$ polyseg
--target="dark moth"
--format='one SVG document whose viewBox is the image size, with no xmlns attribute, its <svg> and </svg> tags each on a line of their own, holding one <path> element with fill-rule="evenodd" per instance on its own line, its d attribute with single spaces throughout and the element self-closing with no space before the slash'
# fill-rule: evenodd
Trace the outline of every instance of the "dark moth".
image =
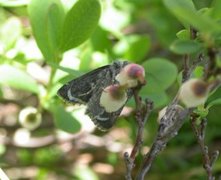
<svg viewBox="0 0 221 180">
<path fill-rule="evenodd" d="M 110 113 L 105 111 L 105 110 L 100 104 L 100 99 L 102 91 L 108 86 L 119 83 L 115 78 L 118 73 L 129 63 L 126 61 L 116 61 L 111 64 L 98 68 L 79 77 L 69 82 L 63 86 L 58 90 L 58 95 L 63 99 L 68 102 L 74 104 L 84 104 L 87 106 L 86 113 L 92 120 L 97 127 L 102 130 L 106 130 L 112 127 L 114 123 L 120 114 L 123 108 L 123 106 L 116 111 Z M 131 89 L 128 89 L 126 93 L 127 93 L 127 99 L 129 99 L 132 94 Z"/>
</svg>

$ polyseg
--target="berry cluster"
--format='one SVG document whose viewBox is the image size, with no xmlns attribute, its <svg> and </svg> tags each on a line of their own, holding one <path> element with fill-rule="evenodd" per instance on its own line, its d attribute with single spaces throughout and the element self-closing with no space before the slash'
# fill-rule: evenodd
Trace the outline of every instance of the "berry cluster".
<svg viewBox="0 0 221 180">
<path fill-rule="evenodd" d="M 100 105 L 109 113 L 117 111 L 119 109 L 126 103 L 127 99 L 127 90 L 130 89 L 134 88 L 140 85 L 144 85 L 146 83 L 145 78 L 145 71 L 143 67 L 137 64 L 132 63 L 127 65 L 126 65 L 115 78 L 118 82 L 118 84 L 114 84 L 106 87 L 103 91 L 100 98 Z"/>
</svg>

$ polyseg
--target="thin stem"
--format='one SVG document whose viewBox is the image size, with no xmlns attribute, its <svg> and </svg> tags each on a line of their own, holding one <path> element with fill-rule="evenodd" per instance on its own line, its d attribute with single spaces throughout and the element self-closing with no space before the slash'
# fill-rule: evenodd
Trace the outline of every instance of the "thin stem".
<svg viewBox="0 0 221 180">
<path fill-rule="evenodd" d="M 206 118 L 200 119 L 200 118 L 197 114 L 193 113 L 192 112 L 190 120 L 192 129 L 193 129 L 194 134 L 200 147 L 203 157 L 203 166 L 206 171 L 208 179 L 209 180 L 214 180 L 215 178 L 212 174 L 212 167 L 217 158 L 219 154 L 219 152 L 217 151 L 214 152 L 210 158 L 208 148 L 205 144 L 205 134 L 207 123 L 207 122 Z M 196 122 L 199 118 L 201 121 L 199 128 L 196 123 Z"/>
<path fill-rule="evenodd" d="M 145 156 L 143 164 L 139 173 L 138 172 L 138 177 L 137 175 L 136 180 L 143 180 L 145 176 L 150 169 L 152 165 L 153 162 L 159 153 L 161 151 L 162 151 L 165 146 L 165 143 L 161 140 L 157 139 L 153 144 L 150 150 Z"/>
<path fill-rule="evenodd" d="M 138 128 L 137 132 L 136 139 L 134 146 L 130 154 L 127 152 L 124 153 L 124 157 L 126 168 L 126 174 L 125 176 L 126 180 L 132 180 L 132 176 L 131 173 L 135 165 L 134 162 L 137 154 L 141 147 L 143 140 L 143 135 L 145 124 L 149 116 L 149 115 L 153 108 L 153 102 L 151 101 L 145 100 L 145 102 L 143 102 L 141 98 L 139 96 L 139 92 L 140 88 L 133 90 L 135 102 L 136 102 L 136 114 L 135 118 L 137 123 Z"/>
<path fill-rule="evenodd" d="M 145 155 L 144 160 L 143 162 L 136 178 L 138 180 L 143 180 L 145 176 L 149 171 L 151 167 L 153 162 L 157 156 L 166 146 L 170 139 L 171 139 L 178 134 L 177 133 L 182 126 L 184 122 L 185 117 L 187 117 L 190 111 L 189 109 L 185 109 L 181 110 L 177 105 L 177 95 L 171 105 L 167 108 L 165 115 L 161 119 L 156 138 L 149 152 Z"/>
<path fill-rule="evenodd" d="M 187 55 L 184 55 L 183 65 L 183 69 L 182 76 L 183 77 L 182 80 L 184 83 L 188 78 L 189 80 L 189 73 L 190 75 L 189 68 L 190 70 L 189 65 L 189 55 L 185 54 Z"/>
</svg>

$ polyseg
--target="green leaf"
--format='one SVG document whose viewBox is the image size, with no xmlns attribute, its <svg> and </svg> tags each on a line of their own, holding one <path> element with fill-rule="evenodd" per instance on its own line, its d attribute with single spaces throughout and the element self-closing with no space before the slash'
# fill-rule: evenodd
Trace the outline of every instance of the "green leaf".
<svg viewBox="0 0 221 180">
<path fill-rule="evenodd" d="M 211 7 L 212 7 L 212 11 L 211 14 L 215 19 L 220 20 L 221 16 L 220 9 L 221 11 L 221 1 L 219 0 L 213 0 Z"/>
<path fill-rule="evenodd" d="M 155 93 L 148 93 L 148 95 L 146 92 L 142 91 L 141 90 L 141 95 L 143 98 L 147 98 L 151 99 L 154 103 L 154 108 L 158 108 L 166 105 L 168 101 L 169 97 L 168 99 L 168 96 L 164 91 Z M 146 94 L 142 94 L 145 93 L 146 93 Z"/>
<path fill-rule="evenodd" d="M 125 59 L 131 60 L 135 62 L 141 61 L 147 54 L 150 48 L 150 40 L 149 36 L 145 35 L 131 35 L 123 39 L 118 43 L 116 45 L 114 48 L 115 53 Z"/>
<path fill-rule="evenodd" d="M 220 26 L 211 18 L 210 17 L 203 14 L 198 13 L 195 9 L 194 5 L 191 0 L 164 0 L 164 3 L 169 10 L 185 25 L 187 25 L 184 27 L 190 28 L 188 27 L 190 25 L 203 32 L 207 32 L 211 33 L 216 32 L 221 30 Z"/>
<path fill-rule="evenodd" d="M 18 89 L 29 91 L 34 93 L 38 93 L 39 92 L 38 85 L 34 79 L 33 79 L 27 74 L 21 70 L 11 66 L 7 65 L 1 65 L 0 68 L 0 84 L 3 85 L 7 85 L 12 87 Z"/>
<path fill-rule="evenodd" d="M 220 98 L 218 99 L 217 99 L 213 101 L 212 101 L 205 107 L 208 109 L 212 107 L 213 106 L 217 105 L 221 105 L 221 98 Z"/>
<path fill-rule="evenodd" d="M 170 50 L 174 52 L 174 53 L 181 54 L 189 54 L 198 52 L 202 47 L 201 44 L 196 42 L 197 41 L 189 40 L 183 40 L 177 39 L 179 40 L 175 40 L 170 47 Z"/>
<path fill-rule="evenodd" d="M 24 6 L 28 4 L 28 0 L 18 0 L 14 1 L 8 0 L 0 0 L 0 6 L 5 7 L 15 7 Z"/>
<path fill-rule="evenodd" d="M 77 166 L 74 173 L 75 174 L 77 178 L 75 179 L 84 180 L 99 180 L 98 175 L 90 168 L 86 166 Z"/>
<path fill-rule="evenodd" d="M 168 11 L 163 5 L 163 4 L 161 0 L 159 1 L 159 5 L 155 4 L 154 8 L 152 7 L 148 9 L 146 16 L 147 19 L 149 24 L 151 25 L 155 34 L 156 34 L 157 40 L 162 45 L 167 48 L 172 43 L 175 38 L 175 34 L 176 34 L 179 29 L 180 31 L 180 25 L 177 21 L 173 16 L 173 15 L 168 12 Z"/>
<path fill-rule="evenodd" d="M 65 13 L 61 3 L 59 0 L 45 0 L 47 1 L 32 0 L 28 7 L 30 19 L 34 35 L 38 46 L 45 58 L 49 61 L 57 61 L 60 55 L 59 48 L 61 40 L 61 32 L 62 30 Z"/>
<path fill-rule="evenodd" d="M 221 94 L 221 87 L 218 87 L 218 88 L 211 92 L 209 98 L 207 100 L 206 104 L 208 104 L 208 105 L 214 101 L 218 100 L 219 98 L 220 100 Z"/>
<path fill-rule="evenodd" d="M 147 83 L 142 90 L 142 94 L 154 93 L 161 92 L 165 90 L 173 84 L 177 77 L 177 67 L 173 63 L 166 59 L 162 58 L 152 58 L 143 63 L 143 67 L 145 68 L 146 74 Z"/>
<path fill-rule="evenodd" d="M 197 78 L 202 78 L 205 72 L 204 73 L 205 70 L 203 66 L 198 66 L 194 69 L 194 70 L 193 74 L 194 72 L 194 77 Z"/>
<path fill-rule="evenodd" d="M 21 34 L 21 24 L 19 19 L 15 18 L 9 18 L 2 27 L 1 25 L 0 36 L 0 41 L 1 41 L 3 45 L 4 51 L 6 51 L 12 48 L 13 47 L 20 36 Z"/>
<path fill-rule="evenodd" d="M 131 18 L 131 14 L 125 11 L 119 10 L 119 8 L 116 8 L 114 4 L 115 3 L 107 3 L 107 5 L 104 9 L 100 22 L 101 27 L 105 29 L 113 34 L 118 36 L 118 35 L 122 34 L 121 29 L 129 25 Z"/>
<path fill-rule="evenodd" d="M 81 75 L 84 73 L 81 72 L 70 68 L 64 67 L 52 62 L 47 63 L 53 68 L 56 69 L 58 69 L 67 73 L 73 76 L 74 77 L 76 77 Z"/>
<path fill-rule="evenodd" d="M 80 123 L 73 117 L 71 113 L 66 111 L 62 105 L 51 104 L 50 109 L 50 110 L 52 113 L 55 121 L 55 125 L 60 129 L 69 133 L 75 133 L 79 131 L 81 127 Z"/>
<path fill-rule="evenodd" d="M 199 122 L 200 124 L 201 119 L 202 118 L 205 118 L 208 114 L 209 113 L 208 108 L 206 108 L 203 106 L 198 106 L 197 109 L 194 110 L 194 113 L 198 114 L 200 117 L 202 117 L 197 120 L 200 120 Z"/>
<path fill-rule="evenodd" d="M 189 40 L 190 38 L 190 32 L 188 30 L 184 29 L 180 31 L 175 35 L 179 38 L 177 39 L 184 40 Z"/>
<path fill-rule="evenodd" d="M 94 32 L 91 37 L 91 43 L 93 47 L 93 50 L 96 51 L 107 52 L 111 51 L 112 45 L 110 39 L 108 38 L 109 32 L 105 30 L 98 26 Z"/>
<path fill-rule="evenodd" d="M 62 32 L 62 39 L 61 50 L 64 51 L 68 50 L 75 47 L 79 45 L 89 38 L 97 26 L 99 19 L 101 11 L 101 7 L 99 1 L 100 0 L 78 0 L 75 5 L 70 9 L 65 18 L 63 27 Z"/>
</svg>

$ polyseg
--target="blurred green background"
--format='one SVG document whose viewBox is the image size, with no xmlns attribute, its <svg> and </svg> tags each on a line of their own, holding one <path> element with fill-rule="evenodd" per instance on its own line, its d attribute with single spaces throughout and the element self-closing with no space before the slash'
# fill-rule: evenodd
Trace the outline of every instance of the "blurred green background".
<svg viewBox="0 0 221 180">
<path fill-rule="evenodd" d="M 123 152 L 130 152 L 135 139 L 136 129 L 133 115 L 119 118 L 114 127 L 108 132 L 100 132 L 84 113 L 85 107 L 77 105 L 73 106 L 65 104 L 62 100 L 57 97 L 56 92 L 64 83 L 98 67 L 108 64 L 117 59 L 123 59 L 143 65 L 146 71 L 147 84 L 140 93 L 143 98 L 149 98 L 154 101 L 154 110 L 146 125 L 144 135 L 144 145 L 141 152 L 136 159 L 135 175 L 142 160 L 142 154 L 148 151 L 155 137 L 158 125 L 157 118 L 159 110 L 166 106 L 174 97 L 179 89 L 182 66 L 183 54 L 190 53 L 193 61 L 197 53 L 204 51 L 209 40 L 183 47 L 176 44 L 177 39 L 182 39 L 185 33 L 181 33 L 185 26 L 182 20 L 178 15 L 186 12 L 172 12 L 166 0 L 103 0 L 99 1 L 95 0 L 48 0 L 44 1 L 34 0 L 0 0 L 0 166 L 11 179 L 58 179 L 95 180 L 124 179 L 125 169 L 123 158 Z M 156 159 L 147 178 L 151 180 L 169 180 L 206 179 L 206 174 L 202 166 L 202 155 L 187 119 L 178 135 L 170 141 L 167 147 Z M 221 118 L 220 104 L 211 108 L 208 114 L 208 123 L 206 139 L 210 151 L 221 150 Z M 204 10 L 206 15 L 208 9 L 213 8 L 218 1 L 203 0 L 199 1 L 193 1 L 197 11 Z M 213 169 L 214 173 L 217 177 L 221 174 L 221 159 L 219 158 Z M 134 102 L 132 98 L 127 104 L 124 111 L 127 115 L 134 107 Z M 213 100 L 221 97 L 221 88 L 208 100 Z M 199 30 L 203 32 L 206 21 L 198 22 Z M 214 37 L 218 42 L 215 48 L 220 48 L 220 40 L 218 35 Z M 215 25 L 204 30 L 208 36 Z M 194 76 L 200 76 L 202 66 L 198 68 Z M 199 19 L 193 17 L 193 22 L 187 18 L 187 22 L 191 24 Z M 220 22 L 221 16 L 217 15 L 216 20 Z"/>
</svg>

